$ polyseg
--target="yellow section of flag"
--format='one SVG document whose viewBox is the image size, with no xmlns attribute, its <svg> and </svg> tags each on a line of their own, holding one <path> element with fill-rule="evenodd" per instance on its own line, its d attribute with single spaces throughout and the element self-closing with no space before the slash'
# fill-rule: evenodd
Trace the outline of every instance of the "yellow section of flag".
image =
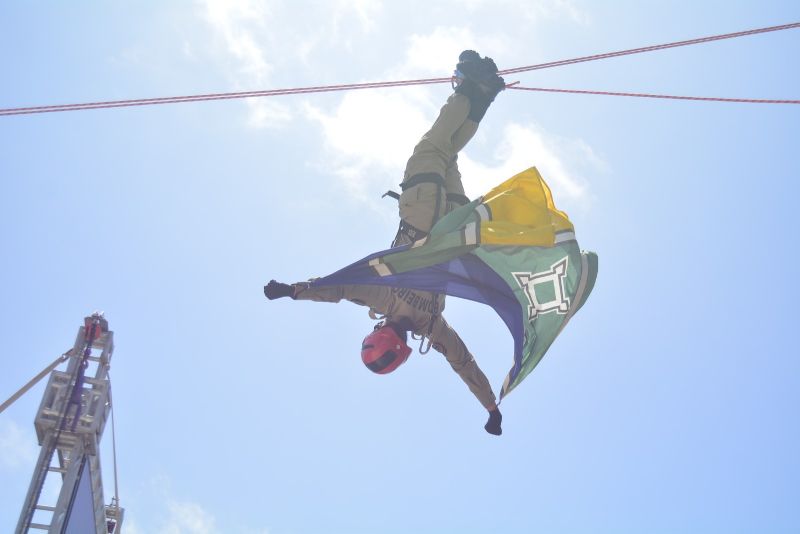
<svg viewBox="0 0 800 534">
<path fill-rule="evenodd" d="M 482 204 L 488 207 L 491 214 L 491 220 L 481 221 L 480 234 L 482 244 L 497 245 L 554 246 L 556 233 L 575 230 L 566 213 L 555 208 L 550 189 L 534 166 L 507 180 L 484 195 Z"/>
</svg>

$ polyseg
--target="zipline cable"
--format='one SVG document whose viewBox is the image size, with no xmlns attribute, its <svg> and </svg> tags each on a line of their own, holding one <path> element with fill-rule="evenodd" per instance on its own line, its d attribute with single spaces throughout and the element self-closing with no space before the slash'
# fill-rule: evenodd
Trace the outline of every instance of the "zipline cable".
<svg viewBox="0 0 800 534">
<path fill-rule="evenodd" d="M 419 85 L 445 83 L 451 82 L 451 77 L 425 79 L 348 84 L 242 92 L 218 93 L 195 95 L 110 101 L 56 105 L 0 109 L 0 116 L 21 115 L 28 114 L 96 109 L 190 102 L 301 94 Z M 498 71 L 502 75 L 513 74 L 615 57 L 696 44 L 769 32 L 800 28 L 800 23 L 786 24 L 688 40 L 631 49 L 508 69 Z M 754 99 L 721 99 L 711 98 L 716 101 L 775 103 L 795 103 L 792 101 L 762 101 Z M 655 98 L 683 98 L 677 97 L 659 96 Z M 692 100 L 706 100 L 706 98 L 686 98 Z M 620 93 L 618 96 L 637 96 Z M 564 90 L 562 92 L 581 92 Z"/>
<path fill-rule="evenodd" d="M 800 104 L 800 100 L 753 99 L 737 98 L 706 97 L 669 95 L 642 93 L 618 92 L 587 90 L 563 89 L 526 87 L 515 85 L 507 88 L 516 90 L 560 93 L 581 94 L 646 98 L 704 101 L 740 103 L 773 104 Z"/>
<path fill-rule="evenodd" d="M 362 89 L 443 83 L 448 82 L 452 79 L 448 78 L 439 78 L 382 82 L 375 82 L 309 87 L 240 92 L 218 93 L 184 96 L 112 101 L 20 108 L 0 109 L 0 115 L 13 115 L 89 109 L 95 109 L 176 103 L 272 96 L 340 91 Z"/>
<path fill-rule="evenodd" d="M 522 67 L 508 69 L 498 72 L 502 75 L 519 73 L 597 60 L 660 50 L 703 43 L 752 35 L 757 34 L 791 29 L 800 28 L 800 22 L 743 31 L 699 38 L 663 44 L 587 56 Z"/>
</svg>

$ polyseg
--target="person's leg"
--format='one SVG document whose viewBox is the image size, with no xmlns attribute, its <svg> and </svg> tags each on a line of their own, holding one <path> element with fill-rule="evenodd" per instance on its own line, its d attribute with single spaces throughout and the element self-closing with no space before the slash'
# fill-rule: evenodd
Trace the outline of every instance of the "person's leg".
<svg viewBox="0 0 800 534">
<path fill-rule="evenodd" d="M 443 183 L 423 182 L 404 190 L 399 199 L 399 213 L 401 220 L 401 226 L 393 246 L 398 246 L 411 243 L 425 236 L 436 222 L 446 213 L 447 207 L 446 195 Z"/>
<path fill-rule="evenodd" d="M 470 111 L 470 100 L 465 95 L 454 93 L 447 100 L 441 109 L 437 118 L 431 127 L 422 137 L 414 149 L 407 163 L 403 182 L 407 182 L 416 176 L 424 174 L 435 174 L 444 177 L 446 169 L 456 152 L 453 142 L 456 133 L 464 124 Z M 463 148 L 462 144 L 459 148 Z"/>
<path fill-rule="evenodd" d="M 451 164 L 447 168 L 445 176 L 445 186 L 447 205 L 446 213 L 470 202 L 470 200 L 465 194 L 464 188 L 461 179 L 461 174 L 459 170 L 457 162 L 458 156 L 456 155 L 453 159 Z"/>
<path fill-rule="evenodd" d="M 458 153 L 476 133 L 479 123 L 491 102 L 504 85 L 502 79 L 496 75 L 497 70 L 492 59 L 482 58 L 475 52 L 468 50 L 459 55 L 458 72 L 464 71 L 464 77 L 455 91 L 447 100 L 432 126 L 415 147 L 406 167 L 399 202 L 400 228 L 391 246 L 397 246 L 413 242 L 425 236 L 439 219 L 450 210 L 469 201 L 465 195 L 456 161 Z"/>
<path fill-rule="evenodd" d="M 452 145 L 455 154 L 457 154 L 463 149 L 476 133 L 479 126 L 479 123 L 469 118 L 468 117 L 455 132 L 452 138 Z"/>
</svg>

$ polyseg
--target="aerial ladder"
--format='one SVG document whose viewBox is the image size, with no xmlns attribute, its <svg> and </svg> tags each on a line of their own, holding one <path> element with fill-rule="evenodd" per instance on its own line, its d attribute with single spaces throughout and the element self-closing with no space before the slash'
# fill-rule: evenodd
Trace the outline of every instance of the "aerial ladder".
<svg viewBox="0 0 800 534">
<path fill-rule="evenodd" d="M 112 408 L 111 386 L 109 376 L 109 365 L 113 350 L 113 332 L 108 329 L 108 323 L 100 312 L 85 318 L 78 332 L 73 348 L 66 352 L 0 407 L 0 412 L 9 405 L 48 373 L 50 377 L 37 413 L 34 424 L 40 448 L 40 452 L 21 512 L 15 534 L 45 532 L 52 534 L 119 534 L 125 510 L 120 507 L 116 487 L 116 460 L 114 464 L 115 495 L 108 506 L 104 503 L 99 444 Z M 54 370 L 63 362 L 68 362 L 66 371 Z"/>
</svg>

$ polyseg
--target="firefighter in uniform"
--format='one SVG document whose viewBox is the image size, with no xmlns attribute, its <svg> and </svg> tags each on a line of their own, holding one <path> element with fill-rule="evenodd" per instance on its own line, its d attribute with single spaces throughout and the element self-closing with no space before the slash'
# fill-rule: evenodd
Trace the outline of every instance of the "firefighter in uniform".
<svg viewBox="0 0 800 534">
<path fill-rule="evenodd" d="M 503 79 L 498 76 L 494 60 L 467 49 L 460 54 L 454 78 L 456 86 L 431 128 L 416 145 L 406 167 L 400 195 L 394 194 L 399 202 L 400 227 L 391 246 L 406 245 L 424 237 L 441 217 L 456 207 L 470 202 L 465 195 L 457 162 L 457 154 L 475 134 L 479 123 L 497 94 L 505 87 Z M 502 418 L 489 382 L 458 335 L 441 314 L 444 307 L 444 296 L 411 289 L 361 285 L 348 285 L 328 287 L 312 287 L 307 283 L 285 284 L 272 280 L 263 290 L 269 300 L 285 297 L 320 302 L 339 302 L 343 300 L 370 307 L 370 318 L 383 317 L 362 343 L 362 360 L 369 369 L 380 374 L 392 372 L 408 359 L 412 349 L 407 344 L 408 335 L 428 338 L 429 346 L 440 352 L 490 415 L 484 427 L 491 434 L 500 435 Z"/>
</svg>

